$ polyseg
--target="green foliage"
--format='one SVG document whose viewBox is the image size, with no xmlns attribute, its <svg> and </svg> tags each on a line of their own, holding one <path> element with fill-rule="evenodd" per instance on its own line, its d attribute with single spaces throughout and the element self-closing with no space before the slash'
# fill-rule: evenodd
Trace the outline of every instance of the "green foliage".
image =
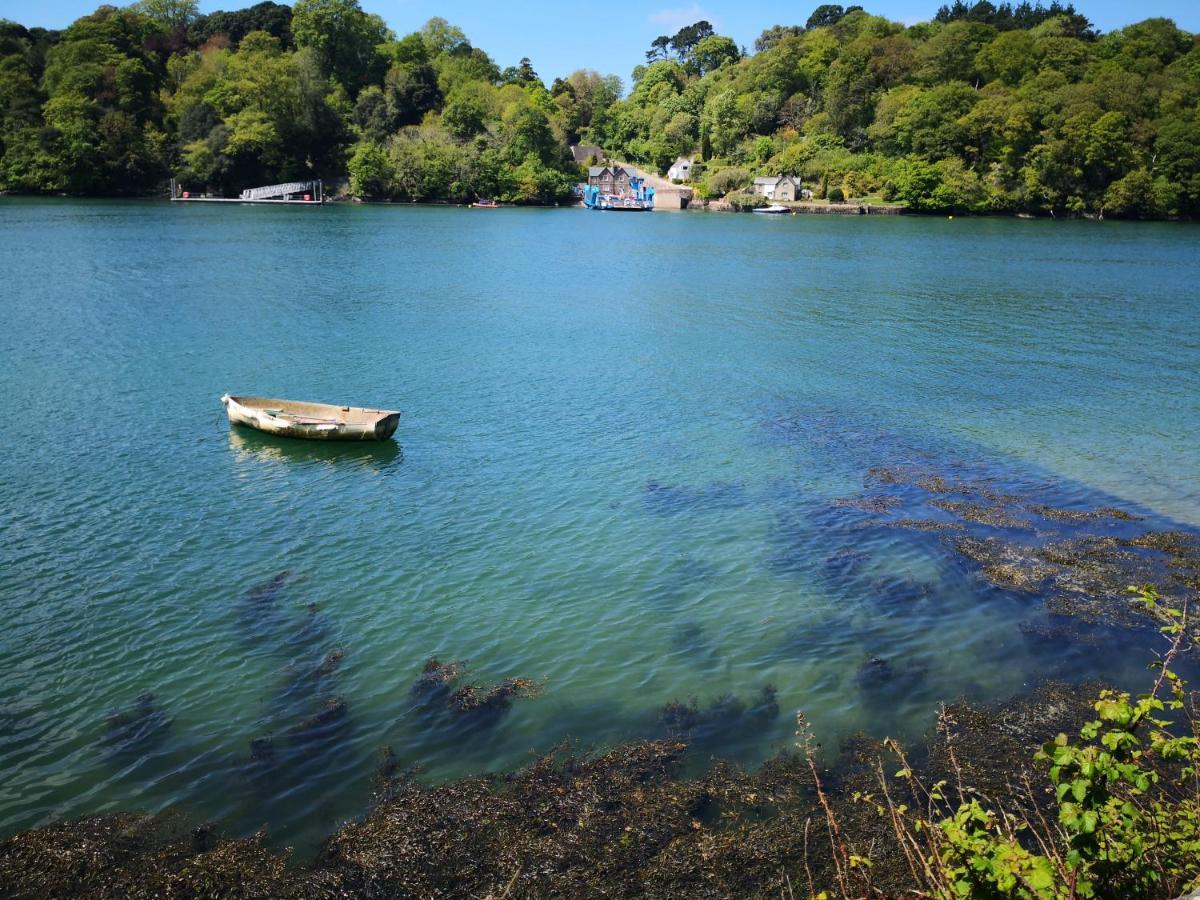
<svg viewBox="0 0 1200 900">
<path fill-rule="evenodd" d="M 1175 897 L 1197 886 L 1200 869 L 1200 742 L 1185 684 L 1170 665 L 1189 636 L 1185 611 L 1160 605 L 1153 591 L 1139 591 L 1139 601 L 1166 624 L 1162 630 L 1172 641 L 1171 650 L 1157 667 L 1159 675 L 1151 692 L 1136 698 L 1122 691 L 1103 690 L 1094 704 L 1096 718 L 1082 727 L 1076 742 L 1063 733 L 1040 749 L 1034 758 L 1047 772 L 1056 811 L 1054 827 L 1036 813 L 993 812 L 978 798 L 967 799 L 939 819 L 937 813 L 946 808 L 942 783 L 927 791 L 929 815 L 893 808 L 896 833 L 921 853 L 920 866 L 930 895 L 945 898 L 1017 898 L 1024 900 L 1067 900 L 1071 898 Z"/>
<path fill-rule="evenodd" d="M 376 49 L 392 35 L 379 16 L 363 12 L 357 0 L 298 0 L 294 3 L 291 27 L 297 46 L 313 50 L 325 73 L 333 77 L 353 95 L 371 80 L 373 75 L 382 64 Z"/>
<path fill-rule="evenodd" d="M 722 196 L 733 191 L 739 191 L 748 186 L 751 180 L 751 175 L 749 171 L 742 168 L 733 167 L 714 171 L 705 180 L 705 184 L 710 195 L 715 196 Z"/>
<path fill-rule="evenodd" d="M 552 97 L 525 60 L 505 78 L 487 54 L 471 46 L 461 30 L 439 18 L 397 41 L 378 17 L 363 12 L 357 0 L 299 0 L 293 9 L 267 0 L 247 9 L 199 16 L 192 0 L 146 0 L 127 10 L 105 5 L 59 35 L 0 21 L 0 190 L 105 194 L 162 190 L 172 174 L 188 189 L 230 194 L 249 186 L 287 180 L 348 176 L 352 192 L 364 197 L 462 201 L 490 195 L 515 202 L 562 203 L 582 176 L 565 145 L 606 117 L 623 90 L 618 78 L 581 71 L 572 74 Z M 697 122 L 683 114 L 668 129 L 659 152 L 688 148 Z"/>
<path fill-rule="evenodd" d="M 954 3 L 941 9 L 933 22 L 906 28 L 853 7 L 823 5 L 803 26 L 776 25 L 762 33 L 752 57 L 699 61 L 721 36 L 705 34 L 680 52 L 675 37 L 657 40 L 630 96 L 580 132 L 618 157 L 660 167 L 673 154 L 697 155 L 720 166 L 742 166 L 764 175 L 792 170 L 817 183 L 840 185 L 848 171 L 865 171 L 896 200 L 921 211 L 1022 212 L 1140 217 L 1200 216 L 1200 46 L 1167 19 L 1150 19 L 1101 37 L 1069 4 Z M 813 141 L 836 141 L 837 150 L 814 147 Z M 771 138 L 772 153 L 765 156 L 763 138 Z"/>
<path fill-rule="evenodd" d="M 766 198 L 759 194 L 736 191 L 726 195 L 725 199 L 734 211 L 748 211 L 757 208 L 762 208 L 768 205 Z"/>
<path fill-rule="evenodd" d="M 953 3 L 929 22 L 907 28 L 854 7 L 820 6 L 805 24 L 767 28 L 750 56 L 703 20 L 655 40 L 625 100 L 620 79 L 581 69 L 545 88 L 528 59 L 503 71 L 458 28 L 439 18 L 398 40 L 355 0 L 297 0 L 294 8 L 268 0 L 243 10 L 197 15 L 194 0 L 146 0 L 126 9 L 104 6 L 58 33 L 0 22 L 0 190 L 145 194 L 173 175 L 197 190 L 231 191 L 280 179 L 343 176 L 361 141 L 393 169 L 403 160 L 405 177 L 356 181 L 403 196 L 446 200 L 490 193 L 563 199 L 562 184 L 579 176 L 565 145 L 594 143 L 612 156 L 663 172 L 680 154 L 709 162 L 711 173 L 738 167 L 751 176 L 792 172 L 815 184 L 819 197 L 836 188 L 852 197 L 875 191 L 919 211 L 1014 212 L 1140 218 L 1200 216 L 1200 45 L 1166 18 L 1149 19 L 1100 37 L 1069 4 Z M 718 195 L 742 187 L 702 184 L 700 190 Z"/>
<path fill-rule="evenodd" d="M 291 31 L 292 11 L 290 6 L 268 0 L 263 1 L 247 8 L 233 11 L 221 11 L 199 16 L 188 25 L 188 43 L 194 47 L 199 47 L 216 37 L 221 36 L 235 48 L 247 34 L 256 31 L 263 31 L 277 38 L 284 49 L 294 49 Z"/>
</svg>

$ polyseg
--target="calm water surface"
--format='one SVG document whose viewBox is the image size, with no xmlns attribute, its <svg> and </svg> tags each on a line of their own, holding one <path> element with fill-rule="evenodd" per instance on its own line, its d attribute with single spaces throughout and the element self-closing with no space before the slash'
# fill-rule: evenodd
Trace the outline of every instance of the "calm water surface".
<svg viewBox="0 0 1200 900">
<path fill-rule="evenodd" d="M 64 815 L 176 805 L 244 832 L 269 822 L 277 840 L 306 846 L 366 804 L 374 758 L 384 745 L 434 778 L 516 765 L 568 735 L 595 746 L 656 732 L 659 707 L 675 698 L 753 697 L 768 683 L 777 687 L 780 713 L 702 748 L 752 764 L 791 741 L 794 711 L 803 707 L 828 745 L 857 729 L 919 737 L 940 697 L 1003 697 L 1047 674 L 1137 679 L 1146 657 L 1131 643 L 1062 660 L 1025 639 L 1020 624 L 1040 614 L 1035 603 L 997 596 L 909 531 L 873 537 L 864 549 L 877 576 L 918 584 L 935 600 L 883 611 L 865 592 L 828 574 L 833 540 L 821 517 L 832 499 L 855 494 L 871 465 L 964 459 L 1073 503 L 1112 503 L 1191 528 L 1200 522 L 1200 230 L 1187 226 L 992 220 L 785 218 L 692 214 L 605 217 L 582 212 L 331 206 L 315 209 L 0 200 L 0 617 L 0 836 Z M 404 410 L 396 445 L 337 447 L 282 442 L 228 429 L 218 398 L 224 391 L 379 405 Z M 425 658 L 466 659 L 480 682 L 521 674 L 545 687 L 490 727 L 463 730 L 413 713 L 408 692 Z M 107 716 L 153 691 L 153 714 L 127 744 L 105 740 Z M 862 682 L 859 664 L 882 654 L 908 675 L 884 692 Z M 346 700 L 347 716 L 310 736 L 296 730 L 335 696 Z M 251 737 L 274 734 L 280 758 L 249 763 Z M 312 672 L 334 647 L 346 653 L 336 673 Z M 286 570 L 276 590 L 251 590 Z"/>
</svg>

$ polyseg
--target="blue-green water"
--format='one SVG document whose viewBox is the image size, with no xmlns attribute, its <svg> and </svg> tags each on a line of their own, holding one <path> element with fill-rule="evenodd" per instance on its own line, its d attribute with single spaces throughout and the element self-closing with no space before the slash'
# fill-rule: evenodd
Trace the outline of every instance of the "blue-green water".
<svg viewBox="0 0 1200 900">
<path fill-rule="evenodd" d="M 856 729 L 919 737 L 940 698 L 1006 696 L 1046 674 L 1135 678 L 1146 658 L 1115 634 L 1111 649 L 1072 655 L 1070 670 L 1020 631 L 1038 605 L 993 591 L 930 549 L 937 538 L 895 529 L 860 546 L 875 576 L 918 584 L 936 600 L 883 610 L 869 592 L 829 575 L 837 529 L 824 527 L 830 500 L 860 491 L 867 468 L 921 456 L 937 465 L 963 459 L 1069 502 L 1114 504 L 1187 526 L 1200 525 L 1200 231 L 1188 226 L 993 220 L 786 218 L 670 213 L 611 217 L 583 212 L 331 206 L 313 209 L 0 200 L 0 617 L 0 835 L 68 814 L 176 805 L 244 832 L 267 822 L 279 840 L 307 845 L 366 805 L 374 757 L 384 745 L 434 778 L 519 764 L 568 735 L 594 746 L 654 733 L 664 702 L 778 688 L 779 715 L 703 748 L 750 764 L 791 742 L 794 711 L 802 707 L 828 745 Z M 396 407 L 405 411 L 395 445 L 338 447 L 281 442 L 228 429 L 218 398 L 225 391 Z M 428 656 L 467 660 L 480 681 L 528 675 L 544 687 L 488 729 L 454 729 L 412 713 L 409 687 Z M 148 689 L 165 714 L 146 739 L 123 749 L 105 743 L 105 717 Z M 348 717 L 307 745 L 286 737 L 331 695 L 345 698 Z M 882 693 L 862 681 L 858 666 L 879 654 L 914 674 Z M 250 738 L 272 733 L 289 753 L 275 765 L 246 766 Z M 256 604 L 246 593 L 286 569 L 290 574 L 270 604 Z M 336 674 L 304 679 L 333 647 L 346 650 Z"/>
</svg>

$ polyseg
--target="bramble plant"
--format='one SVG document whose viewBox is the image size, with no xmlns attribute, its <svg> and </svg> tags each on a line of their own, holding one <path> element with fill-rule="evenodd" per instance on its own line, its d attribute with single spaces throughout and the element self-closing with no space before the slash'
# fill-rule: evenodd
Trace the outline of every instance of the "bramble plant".
<svg viewBox="0 0 1200 900">
<path fill-rule="evenodd" d="M 1171 640 L 1170 649 L 1152 666 L 1159 672 L 1150 692 L 1136 698 L 1123 691 L 1102 690 L 1093 706 L 1097 717 L 1081 728 L 1078 742 L 1061 733 L 1035 753 L 1034 760 L 1045 767 L 1054 792 L 1053 812 L 1044 810 L 1028 780 L 1006 810 L 962 786 L 961 770 L 949 746 L 950 762 L 957 776 L 957 806 L 948 801 L 945 780 L 926 788 L 916 776 L 899 745 L 889 739 L 884 745 L 903 763 L 895 778 L 907 783 L 914 799 L 913 809 L 892 799 L 892 786 L 881 765 L 878 773 L 882 796 L 855 794 L 856 801 L 875 804 L 880 815 L 889 818 L 921 895 L 952 900 L 971 898 L 1019 898 L 1023 900 L 1074 900 L 1078 898 L 1174 898 L 1200 885 L 1200 743 L 1194 697 L 1171 665 L 1189 642 L 1187 610 L 1162 605 L 1153 589 L 1133 589 L 1151 614 L 1167 622 L 1160 630 Z M 863 896 L 849 889 L 853 848 L 833 846 L 842 896 Z M 874 894 L 867 879 L 865 894 Z"/>
</svg>

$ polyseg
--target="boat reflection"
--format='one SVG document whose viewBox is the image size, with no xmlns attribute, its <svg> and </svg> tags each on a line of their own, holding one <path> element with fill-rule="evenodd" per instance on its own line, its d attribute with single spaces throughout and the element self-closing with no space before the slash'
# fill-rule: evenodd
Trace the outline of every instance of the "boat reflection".
<svg viewBox="0 0 1200 900">
<path fill-rule="evenodd" d="M 398 466 L 403 462 L 403 450 L 394 440 L 349 442 L 313 441 L 275 437 L 238 425 L 229 427 L 229 446 L 239 460 L 286 464 L 313 463 L 342 466 L 360 465 L 382 471 Z"/>
</svg>

